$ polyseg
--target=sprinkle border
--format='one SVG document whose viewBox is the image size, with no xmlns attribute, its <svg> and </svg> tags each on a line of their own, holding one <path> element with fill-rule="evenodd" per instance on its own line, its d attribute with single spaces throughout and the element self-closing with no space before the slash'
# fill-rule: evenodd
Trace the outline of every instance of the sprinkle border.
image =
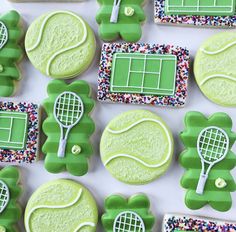
<svg viewBox="0 0 236 232">
<path fill-rule="evenodd" d="M 21 103 L 6 102 L 0 101 L 0 110 L 3 111 L 25 112 L 28 114 L 28 132 L 26 144 L 26 149 L 24 150 L 16 150 L 4 149 L 0 149 L 0 162 L 6 162 L 27 163 L 32 163 L 37 160 L 37 154 L 39 139 L 39 106 L 36 104 L 32 103 L 20 102 Z"/>
<path fill-rule="evenodd" d="M 189 65 L 190 59 L 189 52 L 187 49 L 179 47 L 175 47 L 172 45 L 166 45 L 139 43 L 104 43 L 102 48 L 101 58 L 99 68 L 98 87 L 97 100 L 104 102 L 111 102 L 139 104 L 149 104 L 154 105 L 161 106 L 184 107 L 187 95 L 187 85 L 189 73 Z M 112 62 L 113 54 L 118 52 L 121 53 L 132 53 L 137 52 L 149 54 L 169 54 L 178 56 L 177 57 L 176 88 L 174 96 L 159 96 L 138 94 L 118 93 L 110 93 L 110 82 Z"/>
<path fill-rule="evenodd" d="M 204 26 L 207 27 L 235 27 L 236 25 L 236 15 L 234 16 L 189 16 L 177 16 L 179 15 L 173 16 L 175 15 L 169 16 L 165 15 L 165 9 L 164 4 L 165 6 L 165 0 L 154 0 L 154 19 L 155 23 L 173 24 L 184 25 Z"/>
</svg>

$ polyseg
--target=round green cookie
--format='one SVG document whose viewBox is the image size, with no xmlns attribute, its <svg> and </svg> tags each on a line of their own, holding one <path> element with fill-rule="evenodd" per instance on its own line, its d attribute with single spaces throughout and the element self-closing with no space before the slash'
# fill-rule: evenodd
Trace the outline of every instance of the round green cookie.
<svg viewBox="0 0 236 232">
<path fill-rule="evenodd" d="M 81 185 L 76 182 L 70 180 L 62 179 L 50 182 L 43 185 L 33 194 L 28 202 L 25 212 L 25 224 L 26 232 L 75 232 L 79 231 L 94 232 L 96 231 L 96 226 L 98 219 L 98 212 L 95 200 L 87 189 Z"/>
<path fill-rule="evenodd" d="M 35 67 L 44 74 L 53 78 L 72 78 L 79 75 L 87 69 L 91 63 L 95 54 L 96 44 L 94 34 L 88 24 L 79 16 L 74 13 L 67 11 L 56 11 L 54 12 L 46 13 L 34 21 L 28 29 L 25 40 L 25 45 L 26 51 L 30 60 Z"/>
<path fill-rule="evenodd" d="M 154 180 L 164 173 L 170 165 L 172 159 L 174 144 L 172 134 L 171 132 L 162 119 L 156 115 L 148 111 L 142 110 L 134 110 L 122 114 L 113 119 L 104 130 L 101 140 L 100 147 L 101 159 L 105 166 L 112 175 L 119 180 L 126 183 L 139 185 L 140 184 L 145 184 Z"/>
<path fill-rule="evenodd" d="M 224 32 L 211 37 L 205 42 L 202 45 L 198 51 L 195 59 L 194 68 L 194 72 L 196 80 L 202 92 L 212 101 L 223 106 L 236 107 L 236 33 L 232 32 Z"/>
</svg>

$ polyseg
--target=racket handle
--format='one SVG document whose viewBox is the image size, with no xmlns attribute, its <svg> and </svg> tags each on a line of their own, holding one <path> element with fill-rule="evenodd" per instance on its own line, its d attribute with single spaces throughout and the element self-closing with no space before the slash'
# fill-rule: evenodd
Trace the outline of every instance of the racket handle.
<svg viewBox="0 0 236 232">
<path fill-rule="evenodd" d="M 118 19 L 119 12 L 120 8 L 119 5 L 114 5 L 112 11 L 111 17 L 110 18 L 110 22 L 113 23 L 117 23 Z"/>
<path fill-rule="evenodd" d="M 197 194 L 202 195 L 204 191 L 205 185 L 208 178 L 208 175 L 204 174 L 201 174 L 199 179 L 196 191 Z"/>
<path fill-rule="evenodd" d="M 57 154 L 59 158 L 64 158 L 65 156 L 65 152 L 67 141 L 66 139 L 61 139 L 59 144 L 58 153 Z"/>
</svg>

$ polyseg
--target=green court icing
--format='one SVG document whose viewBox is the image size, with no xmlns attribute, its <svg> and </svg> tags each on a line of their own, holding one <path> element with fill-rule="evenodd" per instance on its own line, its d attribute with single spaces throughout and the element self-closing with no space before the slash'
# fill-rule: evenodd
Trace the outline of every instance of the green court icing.
<svg viewBox="0 0 236 232">
<path fill-rule="evenodd" d="M 5 149 L 11 149 L 15 150 L 24 149 L 26 141 L 27 133 L 28 117 L 27 113 L 16 112 L 12 112 L 0 111 L 0 148 Z"/>
<path fill-rule="evenodd" d="M 111 92 L 126 93 L 144 94 L 159 95 L 173 95 L 175 91 L 176 74 L 177 62 L 177 57 L 173 55 L 148 54 L 132 53 L 116 53 L 113 57 L 112 69 L 111 78 Z"/>
<path fill-rule="evenodd" d="M 165 3 L 165 13 L 168 15 L 193 15 L 212 16 L 230 16 L 235 14 L 235 12 L 236 0 L 166 0 Z"/>
</svg>

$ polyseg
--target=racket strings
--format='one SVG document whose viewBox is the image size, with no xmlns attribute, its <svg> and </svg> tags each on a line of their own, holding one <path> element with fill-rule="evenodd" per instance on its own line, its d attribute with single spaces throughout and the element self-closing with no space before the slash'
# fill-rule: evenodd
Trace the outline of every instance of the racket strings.
<svg viewBox="0 0 236 232">
<path fill-rule="evenodd" d="M 2 212 L 2 210 L 3 210 L 5 206 L 8 201 L 9 197 L 9 193 L 7 188 L 1 181 L 0 184 L 0 212 Z"/>
<path fill-rule="evenodd" d="M 117 218 L 117 219 L 115 223 L 114 230 L 116 232 L 144 232 L 145 230 L 144 225 L 142 220 L 139 216 L 134 213 L 130 212 L 126 212 L 122 214 Z"/>
<path fill-rule="evenodd" d="M 0 50 L 2 47 L 6 42 L 8 38 L 7 30 L 5 24 L 4 26 L 3 22 L 0 21 Z"/>
</svg>

